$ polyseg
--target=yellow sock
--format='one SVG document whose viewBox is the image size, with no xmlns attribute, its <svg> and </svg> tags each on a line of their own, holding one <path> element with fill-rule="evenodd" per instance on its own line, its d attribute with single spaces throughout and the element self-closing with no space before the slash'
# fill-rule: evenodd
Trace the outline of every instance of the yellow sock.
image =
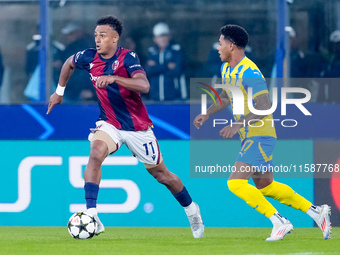
<svg viewBox="0 0 340 255">
<path fill-rule="evenodd" d="M 232 179 L 227 182 L 229 187 L 230 191 L 242 199 L 250 206 L 255 209 L 262 214 L 269 218 L 276 212 L 276 209 L 270 204 L 259 190 L 253 186 L 248 183 L 248 180 L 242 179 Z"/>
<path fill-rule="evenodd" d="M 303 197 L 297 193 L 290 187 L 284 184 L 274 181 L 271 184 L 260 190 L 264 196 L 273 198 L 274 199 L 279 201 L 284 204 L 292 207 L 296 209 L 300 210 L 304 212 L 307 212 L 310 207 L 313 204 L 307 200 Z"/>
</svg>

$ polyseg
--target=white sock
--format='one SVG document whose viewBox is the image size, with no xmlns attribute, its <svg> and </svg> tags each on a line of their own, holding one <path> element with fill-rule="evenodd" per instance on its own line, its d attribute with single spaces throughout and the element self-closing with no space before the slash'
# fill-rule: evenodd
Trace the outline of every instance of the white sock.
<svg viewBox="0 0 340 255">
<path fill-rule="evenodd" d="M 318 218 L 320 214 L 320 212 L 318 208 L 317 206 L 316 208 L 316 206 L 312 204 L 311 206 L 306 213 L 312 218 L 316 221 Z"/>
<path fill-rule="evenodd" d="M 194 215 L 197 211 L 198 209 L 195 203 L 193 201 L 189 206 L 185 207 L 184 208 L 187 215 L 188 216 Z"/>
<path fill-rule="evenodd" d="M 285 224 L 288 220 L 281 215 L 276 211 L 273 215 L 269 218 L 273 224 L 273 225 L 276 224 Z"/>
<path fill-rule="evenodd" d="M 93 215 L 91 216 L 97 215 L 97 209 L 95 208 L 91 208 L 87 209 L 86 213 L 87 212 L 91 215 Z"/>
</svg>

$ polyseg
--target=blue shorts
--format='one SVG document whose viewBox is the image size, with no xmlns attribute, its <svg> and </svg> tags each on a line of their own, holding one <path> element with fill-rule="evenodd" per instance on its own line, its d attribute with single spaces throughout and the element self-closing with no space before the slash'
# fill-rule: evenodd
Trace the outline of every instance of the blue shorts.
<svg viewBox="0 0 340 255">
<path fill-rule="evenodd" d="M 272 155 L 276 142 L 276 138 L 268 136 L 258 136 L 254 137 L 250 137 L 243 140 L 241 144 L 241 149 L 237 158 L 236 161 L 242 162 L 251 165 L 254 170 L 259 171 L 267 171 L 274 166 L 272 162 Z"/>
</svg>

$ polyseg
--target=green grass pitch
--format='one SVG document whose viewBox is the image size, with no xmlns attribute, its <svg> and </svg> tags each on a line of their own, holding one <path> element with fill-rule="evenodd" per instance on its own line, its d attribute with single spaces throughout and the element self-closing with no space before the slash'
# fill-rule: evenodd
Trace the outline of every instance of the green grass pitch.
<svg viewBox="0 0 340 255">
<path fill-rule="evenodd" d="M 333 228 L 331 240 L 323 240 L 321 231 L 317 228 L 296 228 L 292 233 L 287 235 L 282 241 L 270 242 L 264 242 L 272 230 L 268 228 L 206 228 L 205 237 L 201 239 L 194 239 L 189 228 L 130 228 L 112 227 L 106 228 L 106 232 L 89 240 L 75 240 L 69 234 L 66 227 L 0 227 L 0 254 L 9 255 L 23 254 L 46 255 L 63 254 L 81 255 L 130 254 L 143 254 L 150 255 L 169 254 L 173 255 L 182 254 L 190 254 L 194 255 L 205 254 L 291 254 L 307 255 L 318 254 L 340 254 L 340 228 Z"/>
</svg>

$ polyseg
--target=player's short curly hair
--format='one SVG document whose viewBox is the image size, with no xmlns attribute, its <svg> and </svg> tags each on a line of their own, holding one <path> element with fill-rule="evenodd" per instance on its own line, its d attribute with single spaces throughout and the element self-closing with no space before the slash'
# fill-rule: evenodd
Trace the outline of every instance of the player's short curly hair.
<svg viewBox="0 0 340 255">
<path fill-rule="evenodd" d="M 118 36 L 120 36 L 123 30 L 123 25 L 122 21 L 115 17 L 111 15 L 107 16 L 104 16 L 98 19 L 96 24 L 99 25 L 108 25 L 120 35 Z"/>
<path fill-rule="evenodd" d="M 242 27 L 241 26 L 228 24 L 228 25 L 223 26 L 220 30 L 221 34 L 223 35 L 225 39 L 230 41 L 240 48 L 245 48 L 248 42 L 249 36 L 246 30 Z"/>
</svg>

